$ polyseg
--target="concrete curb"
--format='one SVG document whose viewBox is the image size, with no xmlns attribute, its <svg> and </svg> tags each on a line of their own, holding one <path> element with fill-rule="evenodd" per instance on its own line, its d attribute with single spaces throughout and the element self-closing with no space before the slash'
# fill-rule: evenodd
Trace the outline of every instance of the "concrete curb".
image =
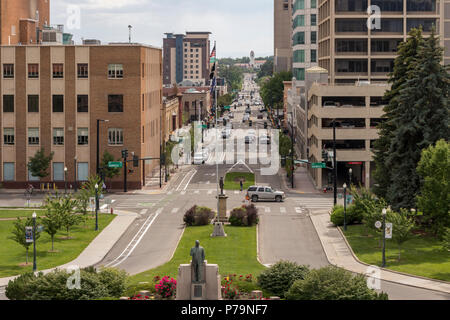
<svg viewBox="0 0 450 320">
<path fill-rule="evenodd" d="M 380 268 L 383 272 L 397 274 L 406 277 L 428 281 L 432 283 L 435 282 L 441 284 L 449 285 L 450 283 L 445 281 L 437 280 L 419 276 L 413 275 L 384 268 Z M 421 289 L 433 291 L 446 294 L 450 293 L 450 290 L 448 290 L 437 288 L 431 288 L 403 282 L 383 278 L 380 280 L 384 281 L 397 284 L 413 287 Z M 335 227 L 337 229 L 350 253 L 355 262 L 363 266 L 367 267 L 372 266 L 359 260 L 348 242 L 345 236 L 340 229 Z M 311 216 L 310 217 L 311 221 L 315 228 L 317 234 L 319 238 L 323 249 L 327 259 L 330 264 L 347 270 L 356 273 L 363 274 L 358 272 L 339 266 L 335 263 L 331 261 L 325 249 L 324 241 L 323 241 Z M 328 211 L 328 215 L 331 215 L 331 211 Z"/>
<path fill-rule="evenodd" d="M 95 265 L 102 261 L 104 257 L 108 254 L 112 248 L 138 216 L 136 213 L 121 210 L 116 213 L 117 217 L 104 229 L 91 242 L 80 254 L 76 259 L 63 265 L 44 270 L 37 271 L 45 274 L 57 269 L 66 269 L 71 266 L 77 266 L 80 268 L 84 268 Z M 19 275 L 4 278 L 0 278 L 0 287 L 7 286 L 10 280 L 16 279 Z"/>
</svg>

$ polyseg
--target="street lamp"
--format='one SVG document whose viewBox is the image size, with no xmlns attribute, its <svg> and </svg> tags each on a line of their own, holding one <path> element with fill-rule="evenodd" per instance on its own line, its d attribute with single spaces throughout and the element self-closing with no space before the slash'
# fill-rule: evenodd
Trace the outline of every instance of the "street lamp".
<svg viewBox="0 0 450 320">
<path fill-rule="evenodd" d="M 353 171 L 351 167 L 349 170 L 349 183 L 351 187 L 352 181 L 352 171 Z"/>
<path fill-rule="evenodd" d="M 78 180 L 77 177 L 77 156 L 75 156 L 74 159 L 74 177 L 75 193 L 77 192 L 78 185 L 77 187 Z"/>
<path fill-rule="evenodd" d="M 97 184 L 95 184 L 95 200 L 96 204 L 95 211 L 96 218 L 95 231 L 98 231 L 98 210 L 99 206 L 98 201 L 99 203 L 98 195 L 98 191 L 99 185 Z"/>
<path fill-rule="evenodd" d="M 346 213 L 347 195 L 347 185 L 345 182 L 343 186 L 344 190 L 344 231 L 347 231 Z"/>
<path fill-rule="evenodd" d="M 106 123 L 110 121 L 108 120 L 97 119 L 97 146 L 96 163 L 96 174 L 99 175 L 100 173 L 100 162 L 99 155 L 100 151 L 99 136 L 100 135 L 99 128 L 100 122 L 104 122 Z"/>
<path fill-rule="evenodd" d="M 383 230 L 383 243 L 382 260 L 382 267 L 384 268 L 386 265 L 386 258 L 385 254 L 386 244 L 386 218 L 387 210 L 385 207 L 382 211 L 383 222 L 382 226 Z"/>
<path fill-rule="evenodd" d="M 37 216 L 36 212 L 33 212 L 32 216 L 33 224 L 33 272 L 35 272 L 37 271 L 36 254 L 36 220 Z"/>
<path fill-rule="evenodd" d="M 67 167 L 64 167 L 64 180 L 65 194 L 67 194 L 67 171 L 68 171 Z"/>
<path fill-rule="evenodd" d="M 333 122 L 333 169 L 334 183 L 333 187 L 334 191 L 334 205 L 338 204 L 337 203 L 337 172 L 338 174 L 337 168 L 337 164 L 336 145 L 336 120 L 334 117 Z"/>
</svg>

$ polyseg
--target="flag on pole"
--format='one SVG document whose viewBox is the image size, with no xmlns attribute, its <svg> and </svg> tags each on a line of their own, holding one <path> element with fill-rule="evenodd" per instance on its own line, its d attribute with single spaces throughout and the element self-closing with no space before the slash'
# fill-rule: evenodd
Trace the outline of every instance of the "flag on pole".
<svg viewBox="0 0 450 320">
<path fill-rule="evenodd" d="M 215 62 L 211 69 L 210 78 L 211 81 L 214 77 L 215 75 L 216 66 L 216 63 Z"/>
<path fill-rule="evenodd" d="M 216 86 L 216 80 L 215 76 L 212 80 L 211 85 L 211 94 L 213 94 L 215 90 Z"/>
<path fill-rule="evenodd" d="M 214 45 L 214 47 L 211 53 L 210 58 L 210 64 L 214 64 L 217 61 L 216 56 L 216 45 Z"/>
</svg>

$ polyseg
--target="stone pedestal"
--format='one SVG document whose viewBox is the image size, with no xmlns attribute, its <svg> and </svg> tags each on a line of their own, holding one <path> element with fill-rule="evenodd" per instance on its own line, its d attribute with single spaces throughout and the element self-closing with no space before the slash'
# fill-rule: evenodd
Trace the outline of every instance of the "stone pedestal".
<svg viewBox="0 0 450 320">
<path fill-rule="evenodd" d="M 219 200 L 219 209 L 218 216 L 219 222 L 228 222 L 227 213 L 227 202 L 228 196 L 224 195 L 220 195 L 218 196 Z"/>
<path fill-rule="evenodd" d="M 183 264 L 179 266 L 179 270 L 177 280 L 176 300 L 222 300 L 221 289 L 221 279 L 218 270 L 218 265 L 212 264 L 207 264 L 206 260 L 203 265 L 203 281 L 197 283 L 193 282 L 193 269 L 191 264 Z"/>
<path fill-rule="evenodd" d="M 224 226 L 222 222 L 214 222 L 214 229 L 212 235 L 211 233 L 211 237 L 227 237 L 227 235 L 224 230 Z"/>
</svg>

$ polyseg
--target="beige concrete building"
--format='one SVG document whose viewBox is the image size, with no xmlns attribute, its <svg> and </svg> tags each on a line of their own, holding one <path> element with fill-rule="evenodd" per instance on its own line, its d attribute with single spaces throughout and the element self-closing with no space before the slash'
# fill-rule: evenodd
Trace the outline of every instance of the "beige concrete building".
<svg viewBox="0 0 450 320">
<path fill-rule="evenodd" d="M 0 142 L 0 180 L 5 187 L 24 188 L 31 180 L 37 188 L 40 182 L 56 182 L 61 188 L 65 179 L 71 184 L 83 181 L 96 173 L 97 119 L 109 121 L 100 123 L 99 148 L 100 159 L 106 150 L 117 159 L 121 158 L 121 150 L 126 149 L 140 157 L 159 157 L 160 135 L 160 113 L 162 102 L 162 49 L 139 45 L 127 45 L 85 46 L 0 46 L 0 62 L 2 73 L 0 84 L 1 100 L 0 127 L 3 137 Z M 42 147 L 46 154 L 55 153 L 47 177 L 41 181 L 31 176 L 27 168 L 28 160 Z M 156 164 L 154 160 L 151 164 L 141 165 L 128 175 L 128 188 L 139 188 L 145 184 L 145 177 Z M 111 182 L 113 188 L 122 188 L 123 173 Z M 67 167 L 66 178 L 63 172 Z"/>
<path fill-rule="evenodd" d="M 182 97 L 183 115 L 185 121 L 198 121 L 199 117 L 202 120 L 206 118 L 211 109 L 211 96 L 210 92 L 209 87 L 202 87 L 200 88 L 180 88 L 180 93 L 182 93 Z"/>
<path fill-rule="evenodd" d="M 329 70 L 329 83 L 354 83 L 358 81 L 385 82 L 393 68 L 398 44 L 406 40 L 409 29 L 423 25 L 424 35 L 430 34 L 431 29 L 434 24 L 442 40 L 441 45 L 446 46 L 445 61 L 450 63 L 450 40 L 444 41 L 450 38 L 450 22 L 444 22 L 450 20 L 450 1 L 446 0 L 388 0 L 319 0 L 319 46 L 318 50 L 319 66 Z M 380 25 L 376 24 L 377 20 L 371 20 L 368 27 L 368 16 L 367 11 L 369 6 L 378 6 L 381 11 Z"/>
<path fill-rule="evenodd" d="M 292 41 L 291 37 L 292 33 L 292 0 L 274 0 L 274 72 L 286 71 L 291 70 L 292 64 Z"/>
<path fill-rule="evenodd" d="M 325 85 L 314 82 L 308 92 L 309 107 L 308 112 L 308 137 L 309 159 L 311 163 L 322 163 L 322 151 L 325 150 L 332 155 L 333 145 L 333 119 L 336 119 L 336 138 L 338 170 L 338 187 L 342 186 L 344 182 L 349 183 L 349 169 L 352 168 L 352 183 L 358 185 L 359 183 L 367 187 L 373 185 L 372 174 L 375 169 L 372 150 L 373 142 L 378 139 L 377 125 L 379 124 L 384 113 L 383 109 L 385 104 L 383 98 L 385 91 L 389 89 L 388 84 L 356 85 Z M 317 188 L 322 188 L 331 184 L 331 170 L 325 169 L 313 169 L 309 165 L 309 172 Z"/>
<path fill-rule="evenodd" d="M 180 120 L 182 117 L 180 105 L 181 105 L 181 96 L 174 92 L 170 94 L 164 94 L 163 100 L 161 120 L 162 134 L 162 138 L 166 143 L 169 139 L 171 134 L 179 128 L 181 127 Z"/>
</svg>

